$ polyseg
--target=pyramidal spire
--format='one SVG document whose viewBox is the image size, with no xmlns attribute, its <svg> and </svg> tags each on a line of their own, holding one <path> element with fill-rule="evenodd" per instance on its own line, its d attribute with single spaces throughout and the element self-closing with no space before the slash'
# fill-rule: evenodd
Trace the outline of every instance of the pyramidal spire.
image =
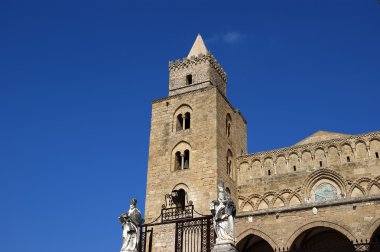
<svg viewBox="0 0 380 252">
<path fill-rule="evenodd" d="M 193 56 L 198 56 L 200 54 L 207 54 L 208 50 L 206 47 L 204 42 L 200 34 L 199 33 L 187 57 L 188 58 L 192 57 Z"/>
</svg>

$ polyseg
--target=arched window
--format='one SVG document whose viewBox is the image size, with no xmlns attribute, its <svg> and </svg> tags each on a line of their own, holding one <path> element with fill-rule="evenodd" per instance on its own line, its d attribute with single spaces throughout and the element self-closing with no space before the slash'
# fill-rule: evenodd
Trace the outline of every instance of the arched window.
<svg viewBox="0 0 380 252">
<path fill-rule="evenodd" d="M 174 131 L 182 131 L 188 129 L 190 129 L 191 125 L 191 117 L 192 109 L 189 105 L 185 104 L 183 104 L 177 108 L 173 116 L 173 120 L 172 129 Z"/>
<path fill-rule="evenodd" d="M 190 127 L 190 122 L 191 116 L 189 112 L 186 112 L 185 115 L 185 124 L 184 122 L 185 126 L 184 124 L 184 129 L 189 129 Z"/>
<path fill-rule="evenodd" d="M 190 154 L 189 150 L 185 150 L 184 152 L 183 165 L 183 169 L 189 169 L 190 165 Z"/>
<path fill-rule="evenodd" d="M 190 168 L 190 156 L 191 146 L 186 142 L 182 141 L 175 146 L 172 151 L 172 155 L 171 168 L 172 171 L 188 169 Z"/>
<path fill-rule="evenodd" d="M 229 138 L 231 135 L 231 129 L 232 119 L 230 115 L 231 114 L 227 114 L 226 119 L 226 136 Z"/>
<path fill-rule="evenodd" d="M 176 129 L 178 131 L 182 130 L 184 125 L 183 124 L 183 118 L 182 114 L 180 114 L 177 116 L 177 120 Z"/>
<path fill-rule="evenodd" d="M 182 157 L 180 152 L 178 150 L 175 154 L 175 169 L 177 170 L 181 170 L 182 168 Z"/>
<path fill-rule="evenodd" d="M 229 150 L 227 151 L 226 162 L 226 169 L 227 175 L 229 175 L 232 179 L 233 177 L 233 167 L 232 160 L 233 156 L 231 150 Z"/>
</svg>

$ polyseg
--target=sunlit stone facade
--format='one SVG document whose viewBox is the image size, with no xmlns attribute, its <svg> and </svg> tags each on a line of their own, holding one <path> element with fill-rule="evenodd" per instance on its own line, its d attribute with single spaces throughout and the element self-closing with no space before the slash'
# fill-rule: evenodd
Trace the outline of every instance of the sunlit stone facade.
<svg viewBox="0 0 380 252">
<path fill-rule="evenodd" d="M 239 251 L 279 251 L 304 248 L 314 251 L 337 248 L 333 251 L 355 251 L 360 240 L 375 241 L 380 238 L 380 132 L 351 135 L 319 131 L 304 140 L 289 147 L 257 153 L 247 154 L 247 145 L 246 122 L 241 113 L 231 105 L 226 97 L 226 87 L 227 75 L 211 53 L 206 48 L 199 35 L 189 54 L 186 58 L 169 63 L 169 96 L 152 102 L 152 110 L 145 217 L 147 224 L 161 219 L 163 208 L 174 204 L 171 194 L 184 196 L 176 204 L 194 207 L 195 216 L 210 214 L 209 203 L 216 198 L 216 186 L 218 180 L 222 180 L 237 206 L 236 233 L 236 243 Z M 174 247 L 174 225 L 170 224 L 163 226 L 156 226 L 153 242 L 153 251 L 172 251 Z"/>
</svg>

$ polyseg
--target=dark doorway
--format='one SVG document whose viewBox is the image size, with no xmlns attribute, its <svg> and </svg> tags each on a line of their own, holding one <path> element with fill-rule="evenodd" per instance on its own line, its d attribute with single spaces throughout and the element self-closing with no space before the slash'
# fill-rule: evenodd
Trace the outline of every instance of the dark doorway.
<svg viewBox="0 0 380 252">
<path fill-rule="evenodd" d="M 380 227 L 378 227 L 376 231 L 373 233 L 370 244 L 370 250 L 368 251 L 373 252 L 380 251 Z"/>
<path fill-rule="evenodd" d="M 355 252 L 354 246 L 348 238 L 339 232 L 333 229 L 324 227 L 317 227 L 305 231 L 295 240 L 290 251 L 301 252 L 347 252 Z"/>
<path fill-rule="evenodd" d="M 247 236 L 243 239 L 237 244 L 237 248 L 239 252 L 272 252 L 274 251 L 268 242 L 260 237 L 252 234 Z"/>
</svg>

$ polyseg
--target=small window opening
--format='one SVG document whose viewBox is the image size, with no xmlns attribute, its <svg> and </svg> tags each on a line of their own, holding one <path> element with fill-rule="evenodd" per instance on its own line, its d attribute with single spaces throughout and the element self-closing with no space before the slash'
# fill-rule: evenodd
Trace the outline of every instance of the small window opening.
<svg viewBox="0 0 380 252">
<path fill-rule="evenodd" d="M 176 151 L 175 158 L 175 168 L 176 170 L 180 170 L 181 169 L 182 159 L 181 153 L 178 151 L 177 153 Z"/>
<path fill-rule="evenodd" d="M 268 176 L 270 176 L 271 175 L 271 171 L 269 169 L 268 171 Z"/>
<path fill-rule="evenodd" d="M 192 75 L 187 75 L 186 78 L 187 85 L 193 84 L 192 83 Z"/>
<path fill-rule="evenodd" d="M 321 168 L 323 164 L 321 160 L 319 163 Z"/>
<path fill-rule="evenodd" d="M 186 113 L 185 114 L 185 129 L 189 129 L 190 127 L 190 113 L 188 112 Z"/>
<path fill-rule="evenodd" d="M 377 152 L 376 151 L 375 155 L 378 160 L 379 158 L 379 153 Z"/>
<path fill-rule="evenodd" d="M 347 156 L 347 161 L 348 163 L 351 162 L 350 158 L 351 157 Z"/>
<path fill-rule="evenodd" d="M 230 175 L 231 175 L 232 166 L 232 162 L 231 159 L 230 161 L 228 157 L 227 160 L 227 174 Z"/>
<path fill-rule="evenodd" d="M 230 137 L 231 133 L 231 124 L 232 123 L 228 122 L 227 121 L 226 132 L 227 137 Z"/>
<path fill-rule="evenodd" d="M 293 166 L 293 170 L 296 171 L 296 166 Z"/>
<path fill-rule="evenodd" d="M 176 126 L 177 131 L 179 131 L 183 129 L 183 118 L 182 114 L 179 114 L 177 117 L 177 128 Z"/>
<path fill-rule="evenodd" d="M 185 150 L 184 153 L 184 169 L 189 169 L 189 164 L 190 154 L 189 150 Z"/>
</svg>

